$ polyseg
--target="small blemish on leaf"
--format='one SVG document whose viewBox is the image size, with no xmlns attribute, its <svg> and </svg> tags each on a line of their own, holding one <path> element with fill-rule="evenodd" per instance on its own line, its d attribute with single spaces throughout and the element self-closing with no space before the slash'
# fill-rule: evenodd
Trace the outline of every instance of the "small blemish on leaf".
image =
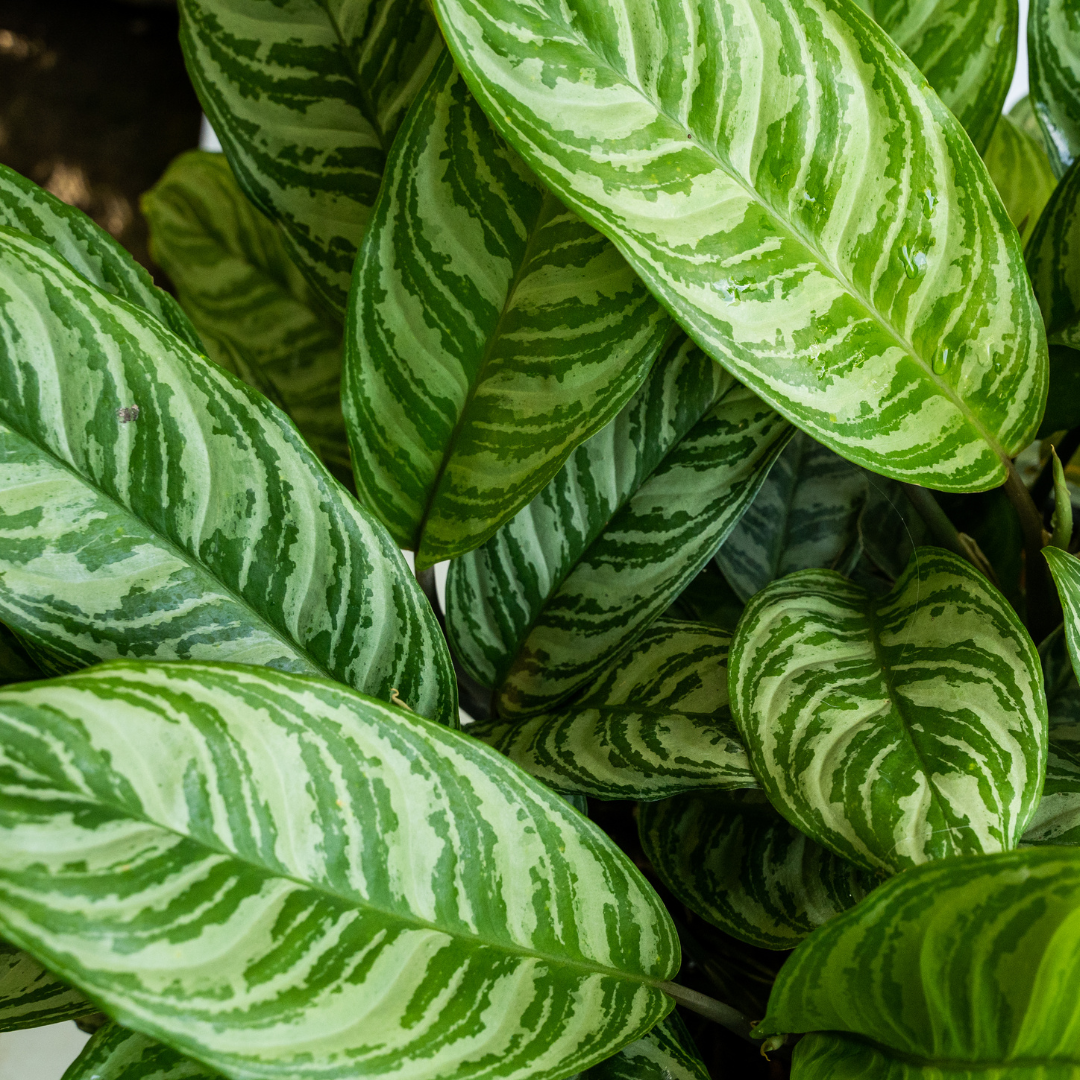
<svg viewBox="0 0 1080 1080">
<path fill-rule="evenodd" d="M 121 423 L 133 422 L 137 420 L 140 412 L 139 405 L 133 405 L 122 407 L 118 409 L 116 415 Z"/>
</svg>

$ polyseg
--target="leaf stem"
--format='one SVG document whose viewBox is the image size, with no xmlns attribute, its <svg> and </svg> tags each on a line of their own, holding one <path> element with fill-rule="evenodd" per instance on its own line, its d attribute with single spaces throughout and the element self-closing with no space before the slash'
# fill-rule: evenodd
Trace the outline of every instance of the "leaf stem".
<svg viewBox="0 0 1080 1080">
<path fill-rule="evenodd" d="M 1045 559 L 1041 554 L 1046 538 L 1042 516 L 1011 460 L 1008 464 L 1008 474 L 1002 489 L 1017 513 L 1024 541 L 1027 608 L 1027 627 L 1033 639 L 1038 643 L 1061 622 L 1062 614 L 1056 591 L 1052 584 Z"/>
<path fill-rule="evenodd" d="M 958 555 L 982 570 L 973 560 L 970 553 L 961 540 L 958 531 L 949 519 L 931 492 L 927 489 L 911 483 L 901 483 L 906 495 L 929 529 L 937 545 Z"/>
<path fill-rule="evenodd" d="M 755 1046 L 760 1046 L 760 1040 L 753 1038 L 751 1021 L 743 1014 L 732 1007 L 704 994 L 672 982 L 657 983 L 658 988 L 673 998 L 685 1007 L 720 1025 Z"/>
</svg>

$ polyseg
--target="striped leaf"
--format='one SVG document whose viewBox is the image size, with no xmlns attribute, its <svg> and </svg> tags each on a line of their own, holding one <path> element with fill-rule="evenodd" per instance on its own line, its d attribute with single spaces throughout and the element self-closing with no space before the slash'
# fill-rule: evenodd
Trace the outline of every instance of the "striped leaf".
<svg viewBox="0 0 1080 1080">
<path fill-rule="evenodd" d="M 652 800 L 699 788 L 742 788 L 758 786 L 728 709 L 726 658 L 731 635 L 712 627 L 660 617 L 612 668 L 568 707 L 523 721 L 494 720 L 469 727 L 469 733 L 490 744 L 526 771 L 560 792 L 578 792 L 597 799 Z"/>
<path fill-rule="evenodd" d="M 678 1014 L 673 1012 L 643 1037 L 629 1044 L 616 1054 L 581 1075 L 577 1080 L 709 1080 L 709 1072 L 701 1059 L 690 1035 Z"/>
<path fill-rule="evenodd" d="M 96 1010 L 79 992 L 55 977 L 30 955 L 0 940 L 0 1032 L 43 1026 L 86 1015 Z"/>
<path fill-rule="evenodd" d="M 772 803 L 790 822 L 833 852 L 867 869 L 897 871 L 928 860 L 1014 848 L 1033 813 L 1042 787 L 1046 761 L 1047 709 L 1037 651 L 1012 608 L 970 563 L 940 548 L 919 548 L 894 588 L 879 600 L 835 572 L 808 570 L 775 582 L 749 601 L 728 655 L 731 707 L 755 772 Z"/>
<path fill-rule="evenodd" d="M 860 554 L 857 532 L 858 517 L 868 495 L 864 472 L 801 432 L 796 434 L 782 452 L 752 503 L 719 550 L 716 559 L 726 578 L 744 602 L 773 580 L 795 571 L 811 568 L 830 567 L 845 573 L 854 565 Z"/>
<path fill-rule="evenodd" d="M 194 151 L 179 156 L 141 203 L 151 229 L 151 253 L 176 286 L 181 303 L 197 327 L 210 358 L 268 396 L 288 413 L 310 445 L 339 479 L 351 484 L 351 469 L 341 407 L 342 326 L 327 313 L 287 253 L 280 230 L 255 209 L 241 191 L 223 154 Z"/>
<path fill-rule="evenodd" d="M 741 940 L 768 949 L 791 949 L 816 929 L 860 900 L 876 882 L 869 875 L 815 843 L 777 814 L 759 792 L 722 794 L 695 793 L 640 807 L 639 832 L 643 850 L 663 883 L 681 902 L 712 925 Z"/>
<path fill-rule="evenodd" d="M 0 164 L 0 225 L 27 234 L 48 245 L 75 270 L 93 284 L 147 311 L 195 349 L 201 351 L 203 346 L 197 333 L 184 313 L 171 296 L 155 286 L 146 270 L 135 261 L 120 244 L 82 212 L 60 200 L 7 166 Z"/>
<path fill-rule="evenodd" d="M 244 191 L 263 212 L 281 225 L 289 253 L 330 307 L 344 314 L 353 263 L 379 188 L 387 151 L 405 112 L 427 76 L 443 45 L 425 0 L 180 0 L 180 38 L 191 80 Z"/>
<path fill-rule="evenodd" d="M 604 426 L 635 392 L 663 345 L 672 322 L 612 244 L 553 197 L 493 130 L 446 54 L 404 124 L 388 163 L 386 181 L 359 256 L 348 326 L 344 393 L 359 490 L 400 544 L 416 551 L 420 568 L 465 553 L 485 541 L 551 480 L 575 446 Z"/>
<path fill-rule="evenodd" d="M 1016 228 L 1023 244 L 1028 241 L 1041 213 L 1056 185 L 1056 178 L 1042 145 L 1041 138 L 1038 142 L 1008 116 L 1004 114 L 998 122 L 989 145 L 984 154 L 984 161 L 1004 204 L 1010 219 Z"/>
<path fill-rule="evenodd" d="M 1051 344 L 1080 348 L 1080 166 L 1068 170 L 1052 194 L 1032 234 L 1027 251 L 1027 265 L 1044 318 L 1048 338 Z"/>
<path fill-rule="evenodd" d="M 1080 963 L 1080 850 L 1060 848 L 1027 850 L 925 865 L 886 881 L 871 896 L 812 935 L 783 965 L 770 998 L 768 1012 L 754 1034 L 830 1032 L 805 1039 L 796 1047 L 794 1080 L 881 1080 L 1066 1080 L 1080 1072 Z"/>
<path fill-rule="evenodd" d="M 1030 96 L 1036 118 L 1043 133 L 1049 158 L 1057 176 L 1061 177 L 1080 153 L 1080 11 L 1071 0 L 1030 0 L 1027 33 Z"/>
<path fill-rule="evenodd" d="M 1023 131 L 1034 139 L 1050 160 L 1050 153 L 1042 130 L 1039 124 L 1030 95 L 1025 95 L 1010 109 L 1007 115 Z"/>
<path fill-rule="evenodd" d="M 4 934 L 90 994 L 115 1020 L 233 1077 L 256 1080 L 398 1077 L 402 1080 L 558 1079 L 599 1062 L 656 1025 L 673 1003 L 658 986 L 679 968 L 677 937 L 662 904 L 627 857 L 597 827 L 479 741 L 386 706 L 331 681 L 238 665 L 117 662 L 53 681 L 0 691 L 0 921 Z"/>
<path fill-rule="evenodd" d="M 577 449 L 549 485 L 489 541 L 451 564 L 447 587 L 447 629 L 457 655 L 474 679 L 496 688 L 498 712 L 505 718 L 549 711 L 606 669 L 702 568 L 750 502 L 790 430 L 781 418 L 683 338 L 656 363 L 644 385 L 613 422 Z"/>
<path fill-rule="evenodd" d="M 80 1055 L 66 1071 L 62 1080 L 219 1080 L 219 1074 L 170 1048 L 141 1034 L 110 1023 L 98 1030 L 86 1045 Z"/>
<path fill-rule="evenodd" d="M 1045 339 L 1022 264 L 1021 246 L 981 161 L 964 132 L 913 65 L 873 21 L 842 0 L 667 0 L 645 7 L 627 0 L 434 0 L 449 48 L 487 116 L 557 196 L 612 239 L 641 277 L 702 348 L 800 428 L 848 459 L 888 476 L 950 491 L 982 490 L 1005 480 L 1006 458 L 1030 443 L 1047 395 Z"/>
<path fill-rule="evenodd" d="M 457 724 L 455 689 L 450 661 L 433 614 L 391 538 L 324 471 L 282 412 L 230 375 L 196 355 L 148 315 L 92 287 L 41 243 L 0 229 L 0 602 L 0 619 L 70 667 L 118 656 L 233 660 L 331 676 L 388 701 L 393 691 L 421 714 Z"/>
</svg>

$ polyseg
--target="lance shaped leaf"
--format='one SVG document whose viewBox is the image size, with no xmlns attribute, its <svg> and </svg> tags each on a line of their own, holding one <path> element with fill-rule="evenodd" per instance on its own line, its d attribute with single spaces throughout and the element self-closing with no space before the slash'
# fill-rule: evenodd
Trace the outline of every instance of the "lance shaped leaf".
<svg viewBox="0 0 1080 1080">
<path fill-rule="evenodd" d="M 969 562 L 939 548 L 917 548 L 907 569 L 890 592 L 878 599 L 833 571 L 805 571 L 773 583 L 750 601 L 733 639 L 729 660 L 730 703 L 754 770 L 771 802 L 789 821 L 830 850 L 869 870 L 897 871 L 928 860 L 1011 848 L 1017 843 L 1039 801 L 1046 761 L 1047 709 L 1037 651 L 1010 605 Z"/>
<path fill-rule="evenodd" d="M 86 1015 L 97 1010 L 79 992 L 56 977 L 29 954 L 0 940 L 0 1032 L 48 1025 Z"/>
<path fill-rule="evenodd" d="M 244 197 L 223 154 L 194 151 L 179 156 L 141 202 L 151 229 L 151 253 L 176 286 L 180 301 L 198 328 L 209 357 L 268 396 L 288 413 L 310 445 L 340 480 L 351 482 L 351 469 L 341 407 L 342 325 L 329 315 L 287 253 L 279 230 Z"/>
<path fill-rule="evenodd" d="M 801 432 L 795 434 L 775 463 L 754 500 L 716 554 L 717 563 L 740 598 L 745 601 L 771 581 L 794 571 L 827 566 L 846 573 L 859 558 L 858 519 L 869 492 L 864 472 Z"/>
<path fill-rule="evenodd" d="M 982 490 L 1004 482 L 1007 458 L 1029 443 L 1039 422 L 1047 386 L 1045 337 L 1022 265 L 1021 245 L 980 159 L 958 123 L 899 49 L 869 17 L 844 0 L 705 0 L 643 7 L 625 0 L 434 0 L 449 48 L 488 117 L 556 195 L 612 239 L 641 277 L 696 342 L 772 406 L 840 455 L 885 475 L 948 491 Z"/>
<path fill-rule="evenodd" d="M 671 602 L 711 556 L 752 499 L 791 429 L 780 417 L 684 338 L 670 346 L 633 399 L 607 427 L 576 449 L 549 485 L 484 545 L 451 563 L 447 586 L 447 630 L 457 655 L 474 679 L 496 688 L 498 712 L 506 719 L 548 711 L 602 673 Z"/>
<path fill-rule="evenodd" d="M 451 662 L 430 607 L 384 528 L 330 478 L 285 416 L 262 396 L 195 353 L 149 315 L 92 287 L 46 247 L 23 235 L 0 229 L 0 619 L 69 668 L 119 656 L 217 659 L 277 666 L 337 678 L 387 701 L 394 690 L 420 714 L 458 723 Z"/>
<path fill-rule="evenodd" d="M 1080 153 L 1080 11 L 1068 0 L 1030 0 L 1027 31 L 1030 97 L 1035 116 L 1044 136 L 1047 152 L 1056 175 L 1061 177 Z"/>
<path fill-rule="evenodd" d="M 664 344 L 673 323 L 609 240 L 562 205 L 494 131 L 445 54 L 404 125 L 388 162 L 386 181 L 358 259 L 348 323 L 344 393 L 358 489 L 401 545 L 415 550 L 420 568 L 478 547 L 552 479 L 574 447 L 605 425 L 636 391 Z"/>
<path fill-rule="evenodd" d="M 57 680 L 0 691 L 0 920 L 6 937 L 31 950 L 95 998 L 115 1020 L 229 1075 L 261 1080 L 341 1077 L 464 1078 L 557 1078 L 587 1068 L 643 1034 L 668 1013 L 673 1001 L 657 986 L 679 968 L 678 940 L 662 903 L 626 856 L 593 824 L 479 741 L 374 701 L 331 681 L 238 665 L 116 662 Z"/>
<path fill-rule="evenodd" d="M 180 39 L 192 83 L 245 193 L 265 214 L 280 224 L 291 255 L 320 295 L 335 310 L 344 314 L 354 258 L 380 186 L 385 158 L 404 113 L 425 80 L 443 45 L 425 0 L 180 0 Z"/>
<path fill-rule="evenodd" d="M 760 792 L 714 794 L 700 792 L 642 806 L 638 817 L 641 846 L 662 881 L 679 900 L 705 920 L 738 939 L 768 949 L 789 950 L 830 919 L 854 905 L 877 883 L 871 876 L 817 844 L 778 815 Z"/>
<path fill-rule="evenodd" d="M 666 618 L 657 619 L 611 669 L 567 708 L 521 721 L 494 720 L 470 726 L 469 733 L 484 740 L 531 774 L 560 792 L 578 792 L 597 799 L 661 799 L 696 788 L 744 788 L 757 786 L 728 707 L 726 659 L 731 635 L 713 627 Z"/>
<path fill-rule="evenodd" d="M 63 1080 L 221 1080 L 218 1073 L 142 1034 L 128 1030 L 114 1023 L 109 1023 L 96 1032 L 64 1075 Z"/>
<path fill-rule="evenodd" d="M 884 883 L 867 899 L 813 934 L 784 964 L 770 997 L 768 1013 L 754 1034 L 830 1032 L 803 1040 L 797 1048 L 793 1077 L 907 1080 L 957 1077 L 963 1080 L 1054 1080 L 1074 1076 L 1080 1065 L 1080 850 L 1045 847 L 919 866 Z M 838 1068 L 828 1073 L 822 1063 L 831 1056 Z"/>
<path fill-rule="evenodd" d="M 1068 170 L 1050 197 L 1030 239 L 1027 250 L 1027 266 L 1043 315 L 1050 344 L 1080 348 L 1080 166 Z"/>
<path fill-rule="evenodd" d="M 677 1013 L 672 1012 L 646 1035 L 626 1046 L 616 1054 L 579 1076 L 576 1080 L 709 1080 L 709 1074 L 685 1025 Z"/>
<path fill-rule="evenodd" d="M 984 161 L 1004 204 L 1010 219 L 1017 229 L 1023 244 L 1028 241 L 1040 216 L 1056 185 L 1056 178 L 1043 147 L 1041 138 L 1037 141 L 1008 115 L 1003 115 L 998 121 L 988 148 L 984 154 Z"/>
</svg>

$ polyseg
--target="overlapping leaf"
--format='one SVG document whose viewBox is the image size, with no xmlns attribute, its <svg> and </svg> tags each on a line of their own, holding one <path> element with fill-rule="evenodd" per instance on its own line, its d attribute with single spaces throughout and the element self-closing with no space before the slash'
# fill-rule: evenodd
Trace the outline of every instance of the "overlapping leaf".
<svg viewBox="0 0 1080 1080">
<path fill-rule="evenodd" d="M 321 295 L 338 313 L 344 313 L 354 258 L 378 192 L 387 151 L 406 110 L 426 78 L 443 44 L 425 0 L 181 0 L 181 42 L 191 79 L 244 191 L 262 211 L 281 225 L 292 257 Z"/>
<path fill-rule="evenodd" d="M 678 1014 L 673 1012 L 642 1038 L 631 1043 L 616 1054 L 581 1075 L 577 1080 L 708 1080 L 709 1072 L 701 1059 L 690 1035 Z"/>
<path fill-rule="evenodd" d="M 0 940 L 0 1032 L 43 1026 L 86 1015 L 96 1010 L 79 992 L 57 978 L 27 953 Z"/>
<path fill-rule="evenodd" d="M 731 707 L 755 772 L 773 805 L 792 823 L 832 851 L 867 869 L 899 870 L 932 859 L 1008 849 L 1016 845 L 1039 801 L 1046 761 L 1047 712 L 1037 651 L 1010 605 L 969 562 L 939 548 L 919 548 L 893 590 L 878 600 L 833 571 L 805 571 L 773 583 L 749 602 L 728 654 Z"/>
<path fill-rule="evenodd" d="M 768 949 L 791 949 L 822 924 L 859 901 L 875 883 L 869 875 L 820 846 L 780 817 L 760 792 L 717 794 L 695 793 L 640 807 L 639 833 L 643 849 L 659 876 L 676 897 L 704 919 L 740 940 Z"/>
<path fill-rule="evenodd" d="M 41 670 L 28 653 L 24 645 L 8 627 L 0 623 L 0 685 L 43 677 Z"/>
<path fill-rule="evenodd" d="M 1010 218 L 1024 243 L 1029 239 L 1042 211 L 1054 190 L 1056 178 L 1042 145 L 1006 114 L 999 119 L 988 147 L 984 154 L 984 161 Z"/>
<path fill-rule="evenodd" d="M 683 5 L 666 0 L 646 9 L 624 0 L 434 0 L 450 50 L 488 117 L 556 195 L 607 235 L 698 344 L 798 426 L 848 459 L 889 476 L 948 491 L 982 490 L 1005 480 L 1005 458 L 1027 446 L 1038 424 L 1046 392 L 1045 340 L 1022 263 L 1020 242 L 969 139 L 914 66 L 872 20 L 835 0 L 699 0 Z"/>
<path fill-rule="evenodd" d="M 222 659 L 328 674 L 387 701 L 393 691 L 421 714 L 457 723 L 451 664 L 430 608 L 385 530 L 329 477 L 279 410 L 224 371 L 192 352 L 150 316 L 94 288 L 39 242 L 0 229 L 0 573 L 0 618 L 70 667 L 117 656 Z"/>
<path fill-rule="evenodd" d="M 1030 96 L 1035 115 L 1044 135 L 1048 154 L 1056 174 L 1061 177 L 1080 153 L 1080 12 L 1070 0 L 1030 0 L 1027 32 Z"/>
<path fill-rule="evenodd" d="M 597 1063 L 654 1027 L 673 1004 L 658 986 L 679 968 L 678 942 L 663 905 L 631 863 L 600 830 L 483 744 L 324 680 L 239 665 L 117 662 L 53 681 L 0 691 L 0 923 L 7 938 L 34 952 L 98 1001 L 117 1021 L 231 1076 L 270 1080 L 359 1076 L 409 1079 L 562 1078 Z"/>
<path fill-rule="evenodd" d="M 581 793 L 597 799 L 654 800 L 697 788 L 742 788 L 758 786 L 731 718 L 728 704 L 726 659 L 731 637 L 725 632 L 703 625 L 660 617 L 614 666 L 567 708 L 523 721 L 491 721 L 468 729 L 555 790 Z"/>
<path fill-rule="evenodd" d="M 219 1074 L 170 1048 L 146 1036 L 111 1023 L 96 1032 L 64 1075 L 63 1080 L 219 1080 Z"/>
<path fill-rule="evenodd" d="M 241 192 L 223 155 L 195 151 L 179 156 L 142 200 L 142 208 L 151 228 L 151 253 L 176 287 L 182 305 L 197 326 L 209 357 L 267 395 L 289 414 L 310 445 L 339 479 L 351 484 L 351 471 L 341 406 L 342 333 L 340 323 L 327 313 L 285 250 L 279 229 L 258 212 Z"/>
<path fill-rule="evenodd" d="M 447 55 L 440 61 L 395 144 L 374 218 L 360 252 L 347 335 L 345 398 L 359 491 L 401 544 L 416 551 L 420 568 L 462 554 L 486 540 L 549 481 L 575 446 L 609 422 L 637 388 L 663 345 L 672 322 L 612 244 L 553 197 L 491 127 Z"/>
<path fill-rule="evenodd" d="M 613 422 L 575 450 L 550 484 L 484 545 L 452 563 L 447 586 L 449 635 L 459 658 L 473 677 L 497 690 L 498 712 L 505 718 L 549 711 L 608 667 L 701 569 L 752 499 L 790 429 L 781 418 L 684 339 L 673 344 L 654 367 L 644 385 Z"/>
<path fill-rule="evenodd" d="M 915 510 L 901 486 L 894 481 L 864 473 L 867 481 L 867 497 L 857 523 L 860 547 L 871 564 L 894 581 L 901 576 L 915 549 L 927 540 L 927 531 L 924 521 Z"/>
<path fill-rule="evenodd" d="M 1027 252 L 1027 265 L 1044 318 L 1048 338 L 1051 344 L 1080 348 L 1080 166 L 1068 170 L 1050 197 L 1030 239 Z"/>
</svg>

